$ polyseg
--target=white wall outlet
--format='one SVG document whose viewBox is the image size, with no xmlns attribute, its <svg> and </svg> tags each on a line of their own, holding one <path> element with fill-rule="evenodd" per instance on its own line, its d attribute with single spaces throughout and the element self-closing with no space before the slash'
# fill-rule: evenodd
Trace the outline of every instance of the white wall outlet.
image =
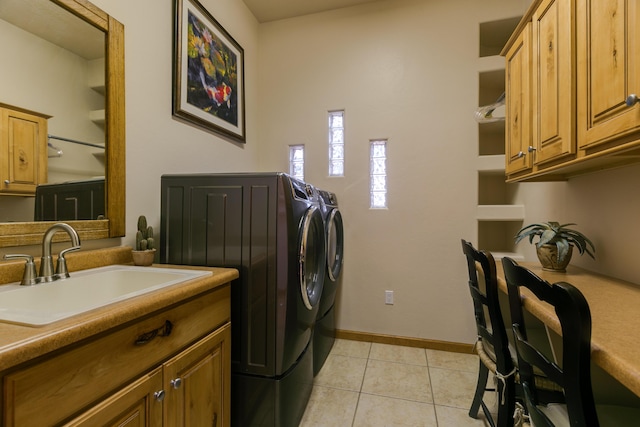
<svg viewBox="0 0 640 427">
<path fill-rule="evenodd" d="M 389 305 L 393 305 L 394 303 L 394 292 L 391 290 L 386 290 L 385 293 L 385 304 Z"/>
</svg>

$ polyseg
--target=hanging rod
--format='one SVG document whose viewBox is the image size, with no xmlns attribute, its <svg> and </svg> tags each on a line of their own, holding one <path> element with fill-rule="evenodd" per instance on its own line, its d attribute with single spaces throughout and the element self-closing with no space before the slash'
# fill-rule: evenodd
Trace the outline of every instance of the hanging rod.
<svg viewBox="0 0 640 427">
<path fill-rule="evenodd" d="M 50 139 L 54 139 L 73 143 L 87 146 L 96 148 L 105 149 L 105 147 L 100 145 L 85 142 L 71 139 L 52 135 L 49 134 L 48 137 Z"/>
<path fill-rule="evenodd" d="M 47 156 L 50 158 L 57 157 L 62 157 L 63 155 L 63 151 L 59 148 L 48 142 L 48 147 L 56 151 L 56 155 L 51 155 Z"/>
</svg>

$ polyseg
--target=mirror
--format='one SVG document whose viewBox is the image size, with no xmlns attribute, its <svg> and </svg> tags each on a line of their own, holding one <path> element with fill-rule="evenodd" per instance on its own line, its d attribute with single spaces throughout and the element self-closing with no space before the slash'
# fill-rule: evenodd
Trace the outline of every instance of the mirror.
<svg viewBox="0 0 640 427">
<path fill-rule="evenodd" d="M 49 40 L 57 33 L 55 22 L 71 17 L 76 23 L 64 22 L 59 35 L 66 34 L 86 42 L 96 38 L 88 36 L 78 37 L 79 25 L 89 25 L 99 37 L 98 43 L 102 43 L 105 60 L 95 60 L 104 78 L 103 93 L 87 91 L 87 103 L 97 110 L 104 105 L 104 119 L 98 120 L 98 125 L 89 125 L 89 130 L 80 138 L 63 133 L 77 131 L 80 126 L 67 126 L 51 121 L 49 135 L 72 139 L 78 142 L 89 142 L 100 166 L 83 172 L 87 176 L 99 175 L 103 167 L 105 180 L 105 219 L 81 221 L 66 221 L 76 229 L 83 240 L 125 236 L 125 170 L 124 166 L 125 154 L 124 63 L 124 26 L 87 0 L 10 0 L 26 8 L 20 14 L 35 23 L 37 15 L 43 15 L 47 18 L 46 25 L 41 26 Z M 29 245 L 41 243 L 42 234 L 51 224 L 33 221 L 33 210 L 29 218 L 10 219 L 0 223 L 0 247 Z M 23 52 L 19 55 L 15 54 L 7 55 L 15 60 L 26 61 L 23 67 L 40 68 L 39 72 L 44 78 L 51 70 L 47 68 L 48 58 L 33 57 Z M 53 179 L 66 180 L 72 175 L 61 173 L 67 167 L 63 167 L 57 172 L 49 172 Z M 66 144 L 70 147 L 78 144 L 60 140 L 49 139 L 53 146 Z M 6 200 L 28 198 L 15 196 L 0 196 L 0 204 L 9 205 Z M 0 98 L 1 102 L 28 109 L 27 105 L 20 105 Z M 53 135 L 54 123 L 63 135 Z M 2 0 L 2 9 L 8 4 L 9 0 Z M 71 148 L 66 148 L 68 157 L 72 157 Z M 56 150 L 50 149 L 49 153 L 55 156 Z M 40 92 L 36 92 L 33 97 L 40 98 Z M 61 104 L 67 102 L 66 97 L 62 97 Z M 72 160 L 70 164 L 85 163 Z M 8 42 L 0 49 L 7 50 Z M 34 84 L 39 83 L 39 79 L 34 79 Z M 55 81 L 44 85 L 55 85 Z M 61 45 L 65 42 L 55 41 Z M 46 8 L 53 7 L 53 11 Z"/>
</svg>

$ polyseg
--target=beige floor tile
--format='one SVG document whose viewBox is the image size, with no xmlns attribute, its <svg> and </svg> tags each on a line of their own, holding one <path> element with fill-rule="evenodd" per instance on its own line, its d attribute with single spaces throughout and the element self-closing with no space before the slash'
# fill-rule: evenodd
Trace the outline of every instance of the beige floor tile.
<svg viewBox="0 0 640 427">
<path fill-rule="evenodd" d="M 353 391 L 360 391 L 361 389 L 367 362 L 367 359 L 351 357 L 329 354 L 322 368 L 314 380 L 314 385 L 330 387 Z"/>
<path fill-rule="evenodd" d="M 400 427 L 404 426 L 421 427 L 437 427 L 434 408 L 432 404 L 409 401 L 379 396 L 370 395 L 362 393 L 360 398 L 353 427 Z"/>
<path fill-rule="evenodd" d="M 427 349 L 426 354 L 429 368 L 430 367 L 459 370 L 477 373 L 479 368 L 479 359 L 477 355 L 471 354 L 455 353 L 435 350 Z"/>
<path fill-rule="evenodd" d="M 417 348 L 402 346 L 391 345 L 387 344 L 373 343 L 371 347 L 371 351 L 369 357 L 371 359 L 381 360 L 418 365 L 425 366 L 427 365 L 425 350 L 421 348 Z"/>
<path fill-rule="evenodd" d="M 433 397 L 431 391 L 429 375 L 429 371 L 426 366 L 422 366 L 369 359 L 366 370 L 362 388 L 362 392 L 365 393 L 397 398 L 427 403 L 433 403 Z"/>
<path fill-rule="evenodd" d="M 436 405 L 435 408 L 437 419 L 438 427 L 483 427 L 489 425 L 481 412 L 478 419 L 471 418 L 468 414 L 468 409 L 463 409 Z"/>
<path fill-rule="evenodd" d="M 371 342 L 361 342 L 357 341 L 340 339 L 336 339 L 333 346 L 331 350 L 331 354 L 336 355 L 364 358 L 368 358 L 370 352 L 371 346 Z"/>
<path fill-rule="evenodd" d="M 358 401 L 359 396 L 358 392 L 349 391 L 319 386 L 314 387 L 299 427 L 306 427 L 351 426 L 353 422 Z"/>
<path fill-rule="evenodd" d="M 435 368 L 429 368 L 429 371 L 433 393 L 434 404 L 455 407 L 464 409 L 468 409 L 473 399 L 477 377 L 477 373 L 454 370 Z"/>
</svg>

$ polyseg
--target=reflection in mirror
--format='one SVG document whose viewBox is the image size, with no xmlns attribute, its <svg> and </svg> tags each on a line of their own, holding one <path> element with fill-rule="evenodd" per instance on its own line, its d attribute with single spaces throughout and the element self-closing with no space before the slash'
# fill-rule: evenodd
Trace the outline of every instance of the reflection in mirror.
<svg viewBox="0 0 640 427">
<path fill-rule="evenodd" d="M 48 184 L 99 179 L 105 177 L 105 133 L 104 129 L 105 93 L 105 33 L 48 0 L 3 0 L 0 4 L 0 38 L 3 42 L 2 55 L 13 60 L 3 62 L 0 83 L 1 102 L 50 116 L 47 123 L 48 145 L 46 165 L 37 166 L 47 168 L 47 180 L 43 184 Z M 46 219 L 35 213 L 35 197 L 21 197 L 11 196 L 2 198 L 3 207 L 0 211 L 0 222 Z"/>
<path fill-rule="evenodd" d="M 124 26 L 88 0 L 0 0 L 0 29 L 2 60 L 0 64 L 0 120 L 0 131 L 10 129 L 0 141 L 1 156 L 14 159 L 10 166 L 0 165 L 0 248 L 40 244 L 47 223 L 35 222 L 34 205 L 36 182 L 45 182 L 44 187 L 89 180 L 104 182 L 103 215 L 91 220 L 66 221 L 76 229 L 83 240 L 125 236 L 125 135 L 124 62 Z M 30 175 L 31 179 L 18 192 L 18 180 L 13 179 L 18 166 L 37 172 Z M 32 113 L 23 124 L 16 117 L 25 112 Z M 67 35 L 74 42 L 65 42 L 56 37 Z M 16 6 L 24 7 L 17 14 L 9 10 Z M 40 168 L 39 164 L 48 164 L 48 169 Z M 48 150 L 47 141 L 55 147 Z M 37 131 L 48 127 L 46 133 Z"/>
</svg>

